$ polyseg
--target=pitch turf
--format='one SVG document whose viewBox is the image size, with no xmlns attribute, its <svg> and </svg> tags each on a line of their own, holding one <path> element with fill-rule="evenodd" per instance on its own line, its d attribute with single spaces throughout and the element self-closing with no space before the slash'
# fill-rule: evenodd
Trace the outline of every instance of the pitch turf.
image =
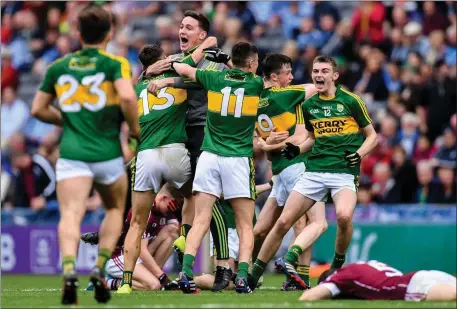
<svg viewBox="0 0 457 309">
<path fill-rule="evenodd" d="M 89 278 L 80 276 L 79 307 L 84 308 L 100 307 L 111 308 L 218 308 L 456 308 L 456 303 L 450 302 L 424 303 L 413 303 L 401 301 L 343 301 L 337 300 L 306 303 L 296 301 L 302 292 L 282 292 L 278 290 L 285 277 L 278 275 L 270 275 L 265 278 L 264 286 L 250 295 L 240 295 L 231 290 L 216 294 L 205 290 L 199 295 L 184 295 L 180 291 L 166 292 L 134 292 L 130 295 L 117 295 L 113 292 L 111 301 L 106 305 L 98 305 L 93 298 L 92 292 L 83 291 L 87 284 Z M 22 276 L 2 275 L 1 280 L 1 308 L 60 308 L 60 276 Z"/>
</svg>

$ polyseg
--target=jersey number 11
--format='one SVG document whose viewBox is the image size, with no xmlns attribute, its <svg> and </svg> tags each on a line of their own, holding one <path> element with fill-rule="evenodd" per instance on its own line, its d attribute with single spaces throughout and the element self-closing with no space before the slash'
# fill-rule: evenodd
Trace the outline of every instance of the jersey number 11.
<svg viewBox="0 0 457 309">
<path fill-rule="evenodd" d="M 234 112 L 234 117 L 236 118 L 240 118 L 242 114 L 242 110 L 244 97 L 245 88 L 237 88 L 233 93 L 235 94 L 236 98 Z M 230 100 L 231 92 L 232 87 L 226 87 L 221 90 L 222 95 L 223 94 L 221 110 L 221 116 L 227 116 L 228 114 Z"/>
</svg>

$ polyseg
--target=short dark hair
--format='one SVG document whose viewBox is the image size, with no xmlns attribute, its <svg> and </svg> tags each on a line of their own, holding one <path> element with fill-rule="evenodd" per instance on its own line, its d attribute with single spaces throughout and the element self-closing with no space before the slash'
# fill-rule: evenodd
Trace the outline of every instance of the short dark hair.
<svg viewBox="0 0 457 309">
<path fill-rule="evenodd" d="M 235 44 L 232 48 L 232 61 L 234 66 L 237 67 L 246 67 L 247 65 L 247 59 L 255 54 L 258 54 L 258 50 L 256 46 L 250 42 L 246 42 L 242 41 Z"/>
<path fill-rule="evenodd" d="M 262 63 L 262 68 L 264 75 L 265 79 L 269 79 L 272 73 L 274 73 L 279 74 L 283 66 L 288 64 L 292 66 L 292 62 L 291 58 L 285 55 L 277 53 L 272 53 L 274 54 L 267 54 Z"/>
<path fill-rule="evenodd" d="M 210 22 L 206 16 L 196 11 L 192 10 L 188 10 L 184 12 L 184 17 L 190 17 L 198 21 L 199 25 L 199 27 L 208 33 L 209 33 L 210 27 Z"/>
<path fill-rule="evenodd" d="M 101 6 L 94 4 L 90 4 L 83 8 L 78 15 L 78 28 L 80 32 L 83 41 L 88 44 L 97 44 L 103 42 L 110 30 L 112 25 L 112 18 L 111 13 L 105 10 Z"/>
<path fill-rule="evenodd" d="M 138 57 L 141 63 L 145 68 L 151 65 L 160 59 L 164 51 L 160 44 L 150 44 L 142 47 L 139 53 Z"/>
<path fill-rule="evenodd" d="M 323 55 L 318 55 L 320 56 L 316 56 L 313 61 L 313 65 L 315 63 L 328 63 L 331 65 L 334 72 L 337 72 L 338 68 L 336 61 L 331 57 Z"/>
<path fill-rule="evenodd" d="M 337 270 L 335 268 L 331 268 L 326 270 L 319 276 L 318 280 L 318 284 L 319 284 L 323 281 L 325 280 Z"/>
</svg>

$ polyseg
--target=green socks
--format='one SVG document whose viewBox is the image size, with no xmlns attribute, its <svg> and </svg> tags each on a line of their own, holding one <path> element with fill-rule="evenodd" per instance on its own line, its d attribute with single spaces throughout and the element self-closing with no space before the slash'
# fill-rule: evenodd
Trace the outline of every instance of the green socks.
<svg viewBox="0 0 457 309">
<path fill-rule="evenodd" d="M 240 278 L 247 278 L 248 275 L 249 263 L 245 262 L 240 262 L 238 266 L 238 271 L 236 279 L 237 281 Z"/>
<path fill-rule="evenodd" d="M 195 257 L 190 254 L 184 254 L 183 260 L 183 264 L 182 271 L 188 276 L 192 278 L 193 278 L 193 266 L 195 259 Z"/>
<path fill-rule="evenodd" d="M 344 254 L 342 255 L 335 252 L 333 260 L 331 266 L 331 268 L 338 269 L 342 267 L 345 261 L 346 254 Z"/>
<path fill-rule="evenodd" d="M 302 254 L 303 250 L 300 246 L 296 245 L 293 245 L 288 251 L 285 256 L 285 261 L 293 265 L 296 265 L 298 260 L 298 257 Z"/>
<path fill-rule="evenodd" d="M 310 266 L 308 265 L 298 265 L 297 270 L 298 273 L 301 279 L 305 282 L 308 287 L 310 287 L 309 274 Z"/>
<path fill-rule="evenodd" d="M 191 225 L 187 224 L 183 224 L 181 227 L 180 236 L 188 237 L 187 236 L 191 228 Z"/>
<path fill-rule="evenodd" d="M 261 276 L 262 276 L 266 266 L 267 266 L 267 263 L 264 262 L 258 259 L 257 259 L 253 265 L 252 270 L 252 276 L 255 280 L 257 282 Z"/>
<path fill-rule="evenodd" d="M 75 269 L 75 256 L 64 256 L 62 259 L 62 266 L 63 274 L 65 275 L 69 273 L 70 271 L 74 271 Z"/>
<path fill-rule="evenodd" d="M 125 285 L 123 284 L 127 284 L 131 287 L 132 287 L 133 273 L 132 271 L 125 271 L 124 269 L 123 276 L 121 286 Z"/>
<path fill-rule="evenodd" d="M 104 271 L 107 261 L 111 258 L 112 253 L 110 250 L 102 248 L 100 248 L 98 254 L 96 265 L 98 267 L 103 271 Z"/>
</svg>

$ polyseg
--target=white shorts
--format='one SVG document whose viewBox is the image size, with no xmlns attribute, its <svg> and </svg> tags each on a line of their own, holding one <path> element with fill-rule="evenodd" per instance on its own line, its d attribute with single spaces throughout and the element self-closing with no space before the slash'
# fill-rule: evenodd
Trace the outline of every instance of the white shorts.
<svg viewBox="0 0 457 309">
<path fill-rule="evenodd" d="M 248 157 L 227 157 L 221 156 L 205 151 L 203 151 L 199 158 L 197 165 L 195 178 L 193 184 L 193 191 L 211 194 L 219 198 L 223 192 L 225 200 L 236 198 L 246 198 L 255 199 L 255 171 L 253 159 Z"/>
<path fill-rule="evenodd" d="M 123 157 L 119 157 L 111 160 L 99 162 L 88 162 L 59 158 L 56 163 L 56 181 L 58 182 L 65 179 L 86 176 L 94 178 L 94 182 L 104 185 L 109 185 L 113 183 L 125 173 Z"/>
<path fill-rule="evenodd" d="M 111 276 L 115 278 L 122 278 L 124 267 L 124 254 L 119 256 L 111 259 L 107 261 L 105 268 L 106 273 Z M 141 264 L 142 262 L 141 258 L 138 258 L 136 264 Z"/>
<path fill-rule="evenodd" d="M 180 189 L 191 177 L 191 170 L 189 153 L 184 144 L 179 144 L 175 143 L 151 149 L 142 150 L 138 153 L 132 166 L 132 178 L 133 190 L 142 192 L 152 190 L 156 193 L 158 193 L 163 182 L 167 182 L 175 188 Z"/>
<path fill-rule="evenodd" d="M 338 173 L 303 172 L 293 189 L 295 191 L 315 201 L 320 202 L 318 201 L 327 202 L 328 194 L 330 193 L 332 197 L 344 188 L 348 188 L 356 193 L 358 189 L 356 185 L 357 181 L 356 177 L 350 174 Z"/>
<path fill-rule="evenodd" d="M 426 298 L 427 294 L 432 287 L 437 284 L 447 284 L 457 286 L 456 282 L 456 277 L 441 271 L 432 270 L 428 271 L 422 270 L 424 271 L 419 271 L 415 274 L 414 274 L 409 283 L 406 291 L 405 300 L 410 301 L 420 301 Z"/>
<path fill-rule="evenodd" d="M 268 198 L 276 198 L 279 207 L 283 207 L 286 203 L 287 199 L 301 175 L 305 172 L 305 167 L 304 163 L 296 163 L 286 168 L 277 175 L 273 176 L 273 187 L 270 194 Z"/>
<path fill-rule="evenodd" d="M 229 258 L 233 258 L 236 262 L 238 260 L 239 242 L 238 234 L 237 233 L 236 229 L 232 228 L 228 228 L 228 238 L 229 254 Z M 211 257 L 215 255 L 216 255 L 212 234 L 210 234 L 210 247 Z"/>
</svg>

